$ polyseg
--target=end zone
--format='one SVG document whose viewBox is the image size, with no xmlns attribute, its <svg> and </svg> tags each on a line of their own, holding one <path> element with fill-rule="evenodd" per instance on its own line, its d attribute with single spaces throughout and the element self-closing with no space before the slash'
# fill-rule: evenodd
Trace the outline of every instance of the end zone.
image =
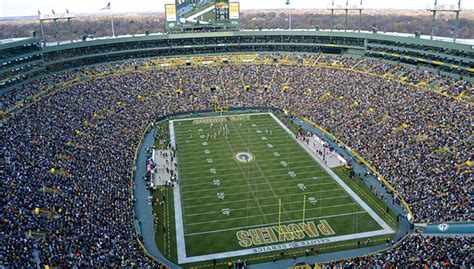
<svg viewBox="0 0 474 269">
<path fill-rule="evenodd" d="M 318 245 L 343 241 L 389 234 L 394 233 L 394 230 L 381 219 L 376 213 L 329 168 L 308 148 L 300 141 L 295 136 L 273 113 L 250 113 L 252 114 L 239 115 L 239 117 L 245 116 L 249 118 L 253 115 L 269 115 L 326 171 L 342 188 L 342 189 L 374 219 L 382 229 L 378 230 L 338 236 L 333 236 L 322 238 L 314 238 L 318 236 L 306 236 L 309 240 L 286 242 L 292 240 L 276 240 L 266 241 L 265 243 L 274 245 L 262 246 L 258 246 L 258 244 L 250 244 L 248 247 L 255 245 L 255 247 L 238 250 L 195 256 L 187 256 L 184 229 L 184 215 L 182 209 L 182 204 L 180 186 L 175 187 L 173 191 L 174 195 L 177 247 L 178 263 L 182 264 L 216 259 L 275 251 L 294 248 Z M 173 120 L 169 121 L 171 144 L 176 149 L 175 126 L 175 122 L 186 121 L 191 120 L 206 123 L 221 122 L 221 119 L 227 117 L 236 117 L 231 115 L 217 116 L 190 118 Z M 247 152 L 239 152 L 234 155 L 234 160 L 244 163 L 256 160 L 252 153 Z M 259 233 L 264 234 L 267 230 L 267 237 L 271 237 L 268 226 L 277 224 L 275 223 L 267 223 L 254 228 L 255 234 Z M 242 235 L 247 227 L 242 227 L 242 230 L 236 232 L 237 239 L 239 233 Z M 283 225 L 279 227 L 275 226 L 277 230 L 287 226 Z M 176 161 L 179 162 L 179 154 L 177 154 Z M 179 171 L 175 171 L 178 178 L 179 178 Z M 321 221 L 325 221 L 322 216 Z M 304 230 L 301 227 L 300 231 Z M 216 121 L 213 119 L 220 119 Z"/>
</svg>

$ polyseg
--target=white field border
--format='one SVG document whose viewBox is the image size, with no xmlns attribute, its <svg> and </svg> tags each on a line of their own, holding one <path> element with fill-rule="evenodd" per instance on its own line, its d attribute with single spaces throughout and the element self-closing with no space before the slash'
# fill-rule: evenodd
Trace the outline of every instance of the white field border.
<svg viewBox="0 0 474 269">
<path fill-rule="evenodd" d="M 383 229 L 361 233 L 338 236 L 279 244 L 233 251 L 187 257 L 186 252 L 183 220 L 184 216 L 182 211 L 180 185 L 178 184 L 173 191 L 174 196 L 177 251 L 179 264 L 197 262 L 214 259 L 219 259 L 245 255 L 263 253 L 288 249 L 336 242 L 388 234 L 396 232 L 388 225 L 352 190 L 328 167 L 308 148 L 300 141 L 294 135 L 273 113 L 267 112 L 262 113 L 234 114 L 236 115 L 269 115 L 325 170 L 342 188 L 346 193 L 356 201 Z M 214 116 L 190 118 L 171 120 L 169 124 L 171 145 L 175 148 L 176 142 L 174 132 L 174 122 L 194 120 L 208 118 L 228 117 L 234 115 L 221 115 L 219 116 Z M 179 163 L 177 153 L 175 162 Z M 179 178 L 178 168 L 175 175 Z"/>
</svg>

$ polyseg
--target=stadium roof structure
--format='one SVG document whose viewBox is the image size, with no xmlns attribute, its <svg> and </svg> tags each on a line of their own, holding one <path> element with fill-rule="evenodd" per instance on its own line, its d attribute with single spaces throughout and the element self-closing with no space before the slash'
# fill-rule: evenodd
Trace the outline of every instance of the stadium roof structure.
<svg viewBox="0 0 474 269">
<path fill-rule="evenodd" d="M 93 39 L 89 39 L 88 41 L 99 40 L 105 40 L 123 38 L 129 38 L 151 36 L 161 36 L 168 35 L 165 33 L 153 33 L 148 35 L 144 34 L 126 35 L 121 35 L 113 37 L 110 36 L 106 37 L 97 37 Z M 300 32 L 309 32 L 316 31 L 313 29 L 295 29 L 291 30 L 283 29 L 267 29 L 255 30 L 247 29 L 243 29 L 239 32 L 256 32 L 256 33 L 264 31 L 273 32 L 281 32 L 293 31 Z M 377 35 L 379 37 L 384 35 L 389 36 L 394 36 L 408 38 L 415 38 L 415 34 L 402 33 L 392 32 L 378 32 Z M 437 36 L 433 36 L 432 40 L 429 35 L 420 35 L 419 38 L 427 40 L 430 40 L 446 42 L 452 42 L 453 38 Z M 460 39 L 456 39 L 456 43 L 470 45 L 474 45 L 474 39 Z M 358 33 L 358 31 L 356 30 L 350 30 L 346 31 L 342 30 L 330 30 L 322 29 L 317 32 L 336 32 Z M 26 39 L 24 38 L 20 38 L 18 39 L 5 39 L 6 43 Z M 57 42 L 48 42 L 45 46 L 57 46 L 58 44 Z M 374 34 L 370 31 L 360 31 L 359 33 L 365 34 Z M 63 41 L 59 43 L 61 45 L 70 44 L 70 41 Z M 78 39 L 73 42 L 83 42 L 83 40 Z"/>
<path fill-rule="evenodd" d="M 84 66 L 141 58 L 158 57 L 171 57 L 179 55 L 214 54 L 252 52 L 294 52 L 324 54 L 336 54 L 388 61 L 394 64 L 399 64 L 470 81 L 474 81 L 474 40 L 460 40 L 456 43 L 451 42 L 450 38 L 437 37 L 432 40 L 425 36 L 396 33 L 384 33 L 361 31 L 337 31 L 310 29 L 292 30 L 270 29 L 268 30 L 247 30 L 220 32 L 209 32 L 132 35 L 87 39 L 71 42 L 51 43 L 44 47 L 41 38 L 11 39 L 0 44 L 0 50 L 5 52 L 6 56 L 1 79 L 0 92 L 9 91 L 16 86 L 46 75 Z M 30 62 L 25 69 L 26 58 Z M 31 45 L 35 47 L 34 53 L 30 49 Z M 30 57 L 36 57 L 31 63 Z M 21 51 L 26 46 L 26 52 Z"/>
</svg>

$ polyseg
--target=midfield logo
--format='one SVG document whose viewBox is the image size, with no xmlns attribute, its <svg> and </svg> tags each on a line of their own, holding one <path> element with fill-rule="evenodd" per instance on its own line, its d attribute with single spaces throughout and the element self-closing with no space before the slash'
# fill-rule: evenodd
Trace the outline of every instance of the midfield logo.
<svg viewBox="0 0 474 269">
<path fill-rule="evenodd" d="M 238 162 L 247 163 L 252 162 L 255 158 L 251 153 L 245 152 L 239 152 L 234 155 L 234 159 L 238 161 Z"/>
</svg>

